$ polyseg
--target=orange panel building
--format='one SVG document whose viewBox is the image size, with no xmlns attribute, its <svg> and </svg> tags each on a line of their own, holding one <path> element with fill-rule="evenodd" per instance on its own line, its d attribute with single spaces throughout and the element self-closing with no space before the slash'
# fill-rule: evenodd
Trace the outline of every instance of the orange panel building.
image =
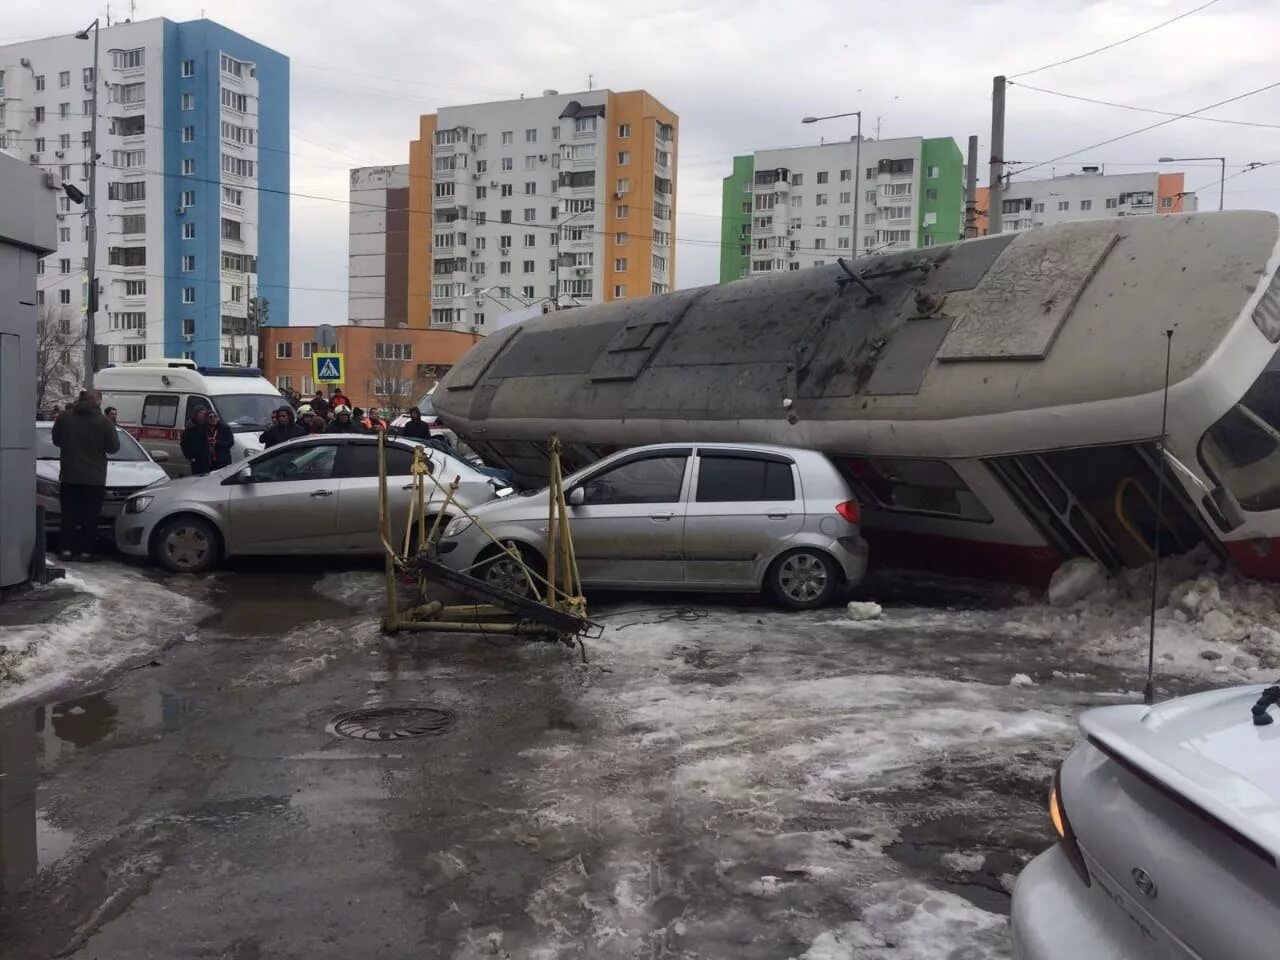
<svg viewBox="0 0 1280 960">
<path fill-rule="evenodd" d="M 399 410 L 417 400 L 480 339 L 478 335 L 449 330 L 428 330 L 346 325 L 333 327 L 338 343 L 334 351 L 344 355 L 344 393 L 357 405 L 364 407 L 374 406 Z M 264 376 L 281 389 L 298 391 L 306 397 L 316 390 L 312 377 L 312 353 L 322 351 L 317 342 L 317 326 L 288 326 L 284 327 L 264 327 L 261 332 L 262 365 Z"/>
</svg>

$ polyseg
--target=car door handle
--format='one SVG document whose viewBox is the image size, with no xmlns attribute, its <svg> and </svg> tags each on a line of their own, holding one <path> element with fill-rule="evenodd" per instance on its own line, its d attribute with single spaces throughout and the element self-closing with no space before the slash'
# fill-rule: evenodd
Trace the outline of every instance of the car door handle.
<svg viewBox="0 0 1280 960">
<path fill-rule="evenodd" d="M 790 515 L 786 513 L 771 513 L 767 515 L 769 519 L 773 519 L 777 520 L 782 519 L 787 519 Z"/>
<path fill-rule="evenodd" d="M 674 518 L 674 513 L 654 513 L 649 515 L 651 519 L 661 521 L 668 521 Z"/>
<path fill-rule="evenodd" d="M 314 498 L 317 497 L 328 497 L 333 495 L 333 492 L 329 490 L 317 490 L 319 491 L 314 491 L 309 495 Z"/>
</svg>

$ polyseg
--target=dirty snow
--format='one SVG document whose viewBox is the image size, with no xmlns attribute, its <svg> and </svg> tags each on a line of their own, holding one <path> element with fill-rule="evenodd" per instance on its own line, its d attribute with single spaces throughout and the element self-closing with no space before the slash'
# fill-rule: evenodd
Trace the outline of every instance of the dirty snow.
<svg viewBox="0 0 1280 960">
<path fill-rule="evenodd" d="M 79 593 L 53 622 L 6 628 L 0 638 L 0 705 L 77 679 L 98 676 L 123 663 L 155 653 L 172 644 L 192 638 L 196 622 L 211 609 L 198 597 L 205 592 L 199 581 L 181 580 L 187 593 L 181 593 L 135 569 L 111 563 L 73 566 L 64 580 L 52 584 L 62 590 L 69 586 Z"/>
<path fill-rule="evenodd" d="M 878 619 L 884 610 L 880 604 L 869 601 L 851 601 L 845 606 L 850 619 L 855 620 L 871 620 Z"/>
</svg>

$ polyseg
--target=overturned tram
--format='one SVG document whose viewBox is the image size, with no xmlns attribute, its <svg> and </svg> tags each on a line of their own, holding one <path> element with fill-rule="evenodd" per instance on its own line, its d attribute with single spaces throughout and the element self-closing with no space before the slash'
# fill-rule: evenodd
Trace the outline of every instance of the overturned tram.
<svg viewBox="0 0 1280 960">
<path fill-rule="evenodd" d="M 1065 558 L 1087 555 L 1112 570 L 1149 563 L 1156 550 L 1173 554 L 1205 542 L 1253 578 L 1280 580 L 1280 285 L 1280 221 L 1269 212 L 1236 211 L 1081 222 L 745 279 L 735 282 L 548 314 L 497 332 L 476 346 L 443 380 L 434 401 L 441 418 L 487 458 L 534 484 L 547 473 L 547 437 L 559 434 L 567 467 L 577 470 L 620 448 L 665 441 L 769 442 L 821 450 L 837 464 L 859 497 L 873 564 L 1043 586 Z M 1167 428 L 1160 444 L 1167 369 Z"/>
</svg>

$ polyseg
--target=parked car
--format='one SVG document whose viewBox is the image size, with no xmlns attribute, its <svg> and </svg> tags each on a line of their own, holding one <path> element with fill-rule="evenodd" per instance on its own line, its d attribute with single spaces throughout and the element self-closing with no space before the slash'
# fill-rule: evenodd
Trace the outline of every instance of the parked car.
<svg viewBox="0 0 1280 960">
<path fill-rule="evenodd" d="M 1014 954 L 1021 960 L 1062 960 L 1080 958 L 1241 958 L 1275 956 L 1280 938 L 1280 885 L 1276 868 L 1280 850 L 1280 724 L 1254 725 L 1251 712 L 1264 688 L 1247 685 L 1174 699 L 1153 707 L 1134 705 L 1105 707 L 1085 712 L 1079 724 L 1085 739 L 1070 752 L 1053 781 L 1049 812 L 1059 842 L 1025 867 L 1014 890 L 1011 925 Z"/>
<path fill-rule="evenodd" d="M 322 434 L 299 438 L 205 475 L 176 480 L 128 500 L 115 526 L 116 546 L 126 554 L 151 558 L 173 572 L 204 573 L 231 555 L 260 554 L 354 555 L 379 553 L 377 438 L 351 434 Z M 416 442 L 389 437 L 387 451 L 392 531 L 397 540 L 403 537 L 413 492 L 411 469 Z M 445 481 L 460 477 L 456 498 L 470 509 L 510 491 L 460 460 L 427 447 L 436 476 Z M 428 514 L 434 518 L 444 496 L 428 481 Z"/>
<path fill-rule="evenodd" d="M 117 452 L 108 456 L 107 479 L 103 505 L 99 518 L 99 527 L 104 528 L 108 535 L 127 498 L 136 492 L 167 480 L 167 475 L 161 464 L 168 456 L 162 452 L 153 457 L 124 429 L 116 427 L 120 445 Z M 46 532 L 60 531 L 61 519 L 59 474 L 60 468 L 60 449 L 52 443 L 52 421 L 38 421 L 35 426 L 36 436 L 36 489 L 37 503 L 44 507 Z"/>
<path fill-rule="evenodd" d="M 660 444 L 616 452 L 565 479 L 571 530 L 582 582 L 587 587 L 765 592 L 791 608 L 820 607 L 862 580 L 868 549 L 859 534 L 859 507 L 835 466 L 820 453 L 776 446 L 713 444 Z M 527 591 L 529 584 L 520 567 L 485 535 L 515 544 L 530 564 L 543 565 L 550 496 L 545 489 L 488 504 L 476 512 L 477 524 L 464 517 L 452 521 L 437 546 L 442 562 L 510 590 Z"/>
</svg>

